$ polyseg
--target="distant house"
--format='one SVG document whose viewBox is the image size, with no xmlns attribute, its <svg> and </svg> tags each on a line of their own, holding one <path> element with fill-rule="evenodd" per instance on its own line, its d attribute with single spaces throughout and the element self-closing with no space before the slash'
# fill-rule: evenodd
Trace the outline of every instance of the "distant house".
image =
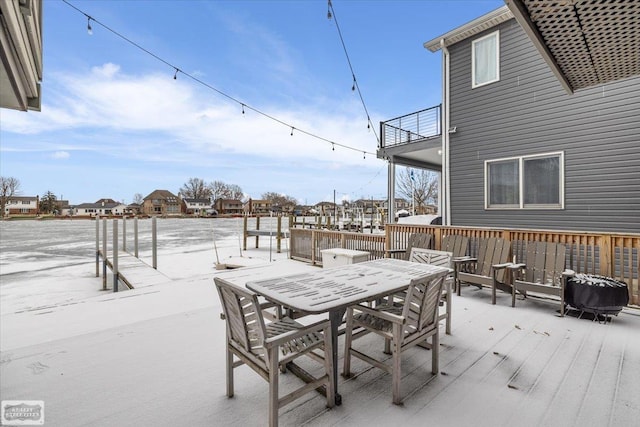
<svg viewBox="0 0 640 427">
<path fill-rule="evenodd" d="M 250 198 L 247 202 L 245 202 L 243 206 L 243 210 L 245 214 L 254 215 L 265 214 L 269 214 L 271 211 L 272 204 L 270 200 L 254 200 Z"/>
<path fill-rule="evenodd" d="M 147 215 L 152 216 L 160 215 L 165 216 L 176 216 L 182 214 L 182 203 L 179 197 L 167 190 L 155 190 L 143 199 L 142 212 Z"/>
<path fill-rule="evenodd" d="M 544 9 L 544 13 L 533 13 L 543 2 L 525 0 L 517 3 L 529 6 L 529 18 L 518 21 L 508 6 L 502 7 L 423 44 L 430 52 L 442 52 L 442 105 L 381 123 L 382 137 L 378 157 L 390 161 L 389 188 L 394 188 L 395 164 L 440 171 L 441 209 L 444 225 L 603 231 L 640 232 L 640 114 L 640 78 L 638 74 L 637 38 L 629 38 L 628 34 L 638 34 L 637 22 L 632 28 L 620 31 L 606 27 L 626 22 L 622 14 L 635 12 L 619 11 L 615 3 L 603 2 L 600 14 L 581 17 L 587 21 L 575 20 L 573 6 Z M 546 29 L 552 34 L 577 34 L 546 39 L 531 36 L 532 32 Z M 581 34 L 584 25 L 590 25 L 592 41 L 588 43 Z M 538 30 L 522 23 L 541 18 Z M 555 41 L 554 49 L 541 49 L 539 45 Z M 547 56 L 558 49 L 563 52 L 554 59 Z M 567 80 L 575 92 L 567 93 Z M 614 44 L 614 49 L 601 48 L 605 44 Z"/>
<path fill-rule="evenodd" d="M 84 203 L 77 205 L 73 208 L 74 215 L 83 216 L 121 216 L 125 214 L 127 207 L 125 204 L 117 202 L 111 199 L 100 199 L 99 201 L 92 203 Z"/>
<path fill-rule="evenodd" d="M 324 202 L 317 203 L 314 207 L 317 212 L 321 215 L 323 215 L 334 216 L 336 211 L 338 207 L 335 203 L 331 202 L 328 202 L 324 201 Z"/>
<path fill-rule="evenodd" d="M 201 199 L 189 198 L 182 199 L 183 208 L 183 212 L 188 215 L 197 216 L 203 216 L 207 214 L 207 210 L 211 208 L 211 200 L 202 198 Z"/>
<path fill-rule="evenodd" d="M 242 215 L 244 211 L 243 210 L 243 205 L 242 201 L 234 199 L 216 199 L 214 205 L 215 210 L 222 215 Z"/>
<path fill-rule="evenodd" d="M 13 196 L 7 199 L 5 206 L 4 211 L 4 216 L 15 215 L 32 215 L 34 216 L 38 214 L 39 198 L 38 196 Z"/>
<path fill-rule="evenodd" d="M 127 205 L 125 212 L 128 215 L 138 215 L 140 214 L 142 210 L 142 206 L 140 204 L 134 203 L 130 203 L 132 204 Z"/>
</svg>

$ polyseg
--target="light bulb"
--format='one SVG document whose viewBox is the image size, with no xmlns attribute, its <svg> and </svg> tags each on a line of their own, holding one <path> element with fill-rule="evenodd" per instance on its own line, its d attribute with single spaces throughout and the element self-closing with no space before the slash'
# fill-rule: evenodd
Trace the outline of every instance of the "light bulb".
<svg viewBox="0 0 640 427">
<path fill-rule="evenodd" d="M 88 16 L 87 27 L 87 31 L 90 36 L 91 34 L 92 36 L 93 32 L 90 22 L 91 22 L 91 17 Z"/>
</svg>

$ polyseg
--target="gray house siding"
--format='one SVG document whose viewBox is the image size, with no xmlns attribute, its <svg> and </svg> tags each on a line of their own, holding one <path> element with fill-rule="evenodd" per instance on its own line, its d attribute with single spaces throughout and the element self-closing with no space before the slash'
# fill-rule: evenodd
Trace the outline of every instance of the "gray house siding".
<svg viewBox="0 0 640 427">
<path fill-rule="evenodd" d="M 450 134 L 451 220 L 453 225 L 523 228 L 537 228 L 581 231 L 640 232 L 640 76 L 584 90 L 568 95 L 548 68 L 516 21 L 512 19 L 478 36 L 482 36 L 500 29 L 500 81 L 472 89 L 471 81 L 471 37 L 450 47 L 450 124 L 457 127 L 457 133 Z M 564 195 L 564 209 L 514 209 L 510 210 L 484 209 L 484 161 L 514 156 L 564 151 L 565 178 Z"/>
</svg>

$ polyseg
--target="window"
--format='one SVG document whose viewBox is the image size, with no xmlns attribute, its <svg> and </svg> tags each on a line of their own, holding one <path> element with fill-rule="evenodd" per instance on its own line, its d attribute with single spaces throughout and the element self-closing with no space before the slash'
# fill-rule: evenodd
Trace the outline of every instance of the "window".
<svg viewBox="0 0 640 427">
<path fill-rule="evenodd" d="M 472 44 L 472 86 L 473 88 L 485 85 L 500 80 L 499 69 L 500 58 L 499 51 L 499 32 L 497 31 L 488 35 L 473 41 Z"/>
<path fill-rule="evenodd" d="M 550 209 L 564 209 L 564 152 L 525 156 L 485 161 L 485 209 L 533 209 L 537 208 Z"/>
</svg>

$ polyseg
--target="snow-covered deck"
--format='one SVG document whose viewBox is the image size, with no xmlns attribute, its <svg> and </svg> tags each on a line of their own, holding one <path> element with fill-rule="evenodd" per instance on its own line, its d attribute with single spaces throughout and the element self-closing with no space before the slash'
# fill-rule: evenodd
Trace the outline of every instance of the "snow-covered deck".
<svg viewBox="0 0 640 427">
<path fill-rule="evenodd" d="M 58 281 L 54 276 L 45 288 L 32 287 L 30 292 L 47 296 L 40 305 L 26 302 L 30 296 L 4 290 L 1 327 L 2 359 L 0 376 L 2 399 L 44 400 L 46 425 L 59 426 L 159 426 L 266 425 L 268 385 L 248 367 L 236 369 L 235 398 L 225 397 L 225 327 L 212 278 L 216 273 L 238 283 L 316 268 L 269 252 L 269 247 L 247 251 L 242 259 L 232 258 L 219 248 L 224 262 L 248 265 L 243 269 L 215 270 L 212 249 L 160 255 L 159 269 L 174 280 L 166 283 L 114 294 L 96 291 L 101 288 L 101 278 L 92 277 L 94 269 L 91 263 L 66 267 Z M 637 425 L 640 419 L 640 312 L 626 309 L 608 325 L 573 317 L 557 318 L 557 304 L 531 299 L 510 307 L 510 295 L 499 294 L 496 306 L 490 304 L 490 291 L 464 287 L 461 298 L 454 295 L 452 335 L 441 335 L 440 375 L 431 376 L 429 351 L 417 347 L 403 354 L 403 407 L 391 404 L 391 375 L 352 360 L 353 379 L 339 378 L 343 405 L 328 410 L 322 397 L 311 393 L 280 411 L 280 425 L 436 425 L 441 426 L 484 425 L 536 426 L 543 425 Z M 374 335 L 358 340 L 381 351 L 384 345 Z M 297 378 L 286 373 L 283 388 Z M 74 288 L 73 282 L 84 283 L 82 290 Z"/>
</svg>

